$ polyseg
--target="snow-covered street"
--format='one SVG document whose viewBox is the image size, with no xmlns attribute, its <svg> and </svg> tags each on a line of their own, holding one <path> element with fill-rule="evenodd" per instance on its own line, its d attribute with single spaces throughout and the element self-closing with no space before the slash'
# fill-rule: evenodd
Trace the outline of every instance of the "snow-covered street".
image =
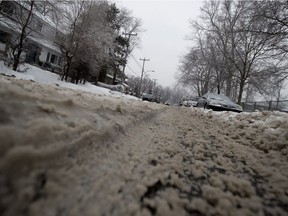
<svg viewBox="0 0 288 216">
<path fill-rule="evenodd" d="M 67 88 L 52 83 L 48 85 L 28 80 L 19 80 L 12 77 L 0 76 L 0 211 L 2 216 L 27 215 L 31 216 L 70 215 L 207 215 L 288 215 L 288 114 L 277 112 L 233 113 L 227 112 L 217 113 L 201 109 L 167 106 L 125 97 L 121 95 L 112 95 Z"/>
<path fill-rule="evenodd" d="M 221 0 L 174 1 L 76 0 L 71 1 L 9 0 L 0 0 L 0 216 L 288 216 L 288 4 L 288 0 L 265 1 Z"/>
</svg>

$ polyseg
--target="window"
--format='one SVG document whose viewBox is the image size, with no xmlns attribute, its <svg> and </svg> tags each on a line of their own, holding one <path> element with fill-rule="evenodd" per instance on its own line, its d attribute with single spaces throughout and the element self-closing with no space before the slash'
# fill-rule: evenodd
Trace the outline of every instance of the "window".
<svg viewBox="0 0 288 216">
<path fill-rule="evenodd" d="M 50 58 L 50 53 L 49 52 L 47 53 L 46 62 L 49 62 Z"/>
<path fill-rule="evenodd" d="M 14 11 L 14 7 L 15 7 L 14 3 L 9 1 L 2 1 L 0 4 L 0 11 L 8 15 L 12 15 Z"/>
<path fill-rule="evenodd" d="M 61 67 L 62 59 L 60 56 L 58 59 L 58 65 L 60 65 Z"/>
<path fill-rule="evenodd" d="M 9 34 L 5 32 L 0 30 L 0 42 L 5 43 L 7 43 L 9 40 Z"/>
<path fill-rule="evenodd" d="M 58 63 L 57 62 L 57 58 L 58 59 L 56 55 L 52 54 L 51 57 L 50 62 L 54 64 Z"/>
</svg>

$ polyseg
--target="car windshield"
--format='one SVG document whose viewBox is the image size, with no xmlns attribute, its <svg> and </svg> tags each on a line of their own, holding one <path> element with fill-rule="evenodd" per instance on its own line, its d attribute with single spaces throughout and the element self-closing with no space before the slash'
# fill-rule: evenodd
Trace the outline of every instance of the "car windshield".
<svg viewBox="0 0 288 216">
<path fill-rule="evenodd" d="M 199 97 L 194 97 L 196 98 L 191 98 L 188 100 L 195 101 L 197 102 L 199 99 Z"/>
<path fill-rule="evenodd" d="M 227 101 L 231 102 L 231 101 L 227 96 L 223 95 L 222 95 L 212 94 L 214 95 L 209 95 L 208 98 L 214 100 Z"/>
</svg>

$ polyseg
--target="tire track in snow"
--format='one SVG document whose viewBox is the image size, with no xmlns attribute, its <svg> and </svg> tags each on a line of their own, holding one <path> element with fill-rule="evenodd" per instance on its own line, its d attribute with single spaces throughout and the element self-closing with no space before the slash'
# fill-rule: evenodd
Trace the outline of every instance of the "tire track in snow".
<svg viewBox="0 0 288 216">
<path fill-rule="evenodd" d="M 57 173 L 60 172 L 59 176 L 64 175 L 69 179 L 73 173 L 67 175 L 66 171 L 75 166 L 77 173 L 87 159 L 91 157 L 91 151 L 101 152 L 109 151 L 111 142 L 130 127 L 152 118 L 166 107 L 147 104 L 143 106 L 143 102 L 111 98 L 79 91 L 70 92 L 67 89 L 11 79 L 10 81 L 1 83 L 0 90 L 0 108 L 1 112 L 0 137 L 1 142 L 0 153 L 1 157 L 0 162 L 0 212 L 6 215 L 32 214 L 30 206 L 43 197 L 44 190 L 53 191 L 58 189 L 45 189 L 50 187 L 57 188 L 58 183 L 53 183 L 53 178 L 58 179 Z M 90 181 L 88 176 L 84 181 Z M 59 191 L 63 191 L 60 186 Z"/>
</svg>

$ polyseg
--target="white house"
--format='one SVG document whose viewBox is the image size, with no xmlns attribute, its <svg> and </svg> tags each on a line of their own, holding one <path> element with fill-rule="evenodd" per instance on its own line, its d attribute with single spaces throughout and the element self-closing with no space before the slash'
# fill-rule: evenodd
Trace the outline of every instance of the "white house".
<svg viewBox="0 0 288 216">
<path fill-rule="evenodd" d="M 53 42 L 56 36 L 56 28 L 48 17 L 46 17 L 39 13 L 33 12 L 33 17 L 27 29 L 29 33 L 25 41 L 24 51 L 22 57 L 25 62 L 36 65 L 54 71 L 60 71 L 62 67 L 63 62 L 63 58 L 60 50 Z M 11 46 L 12 42 L 18 38 L 21 32 L 22 26 L 25 20 L 23 19 L 28 13 L 29 6 L 23 2 L 19 1 L 0 1 L 0 58 L 4 59 L 9 59 L 11 50 Z"/>
</svg>

